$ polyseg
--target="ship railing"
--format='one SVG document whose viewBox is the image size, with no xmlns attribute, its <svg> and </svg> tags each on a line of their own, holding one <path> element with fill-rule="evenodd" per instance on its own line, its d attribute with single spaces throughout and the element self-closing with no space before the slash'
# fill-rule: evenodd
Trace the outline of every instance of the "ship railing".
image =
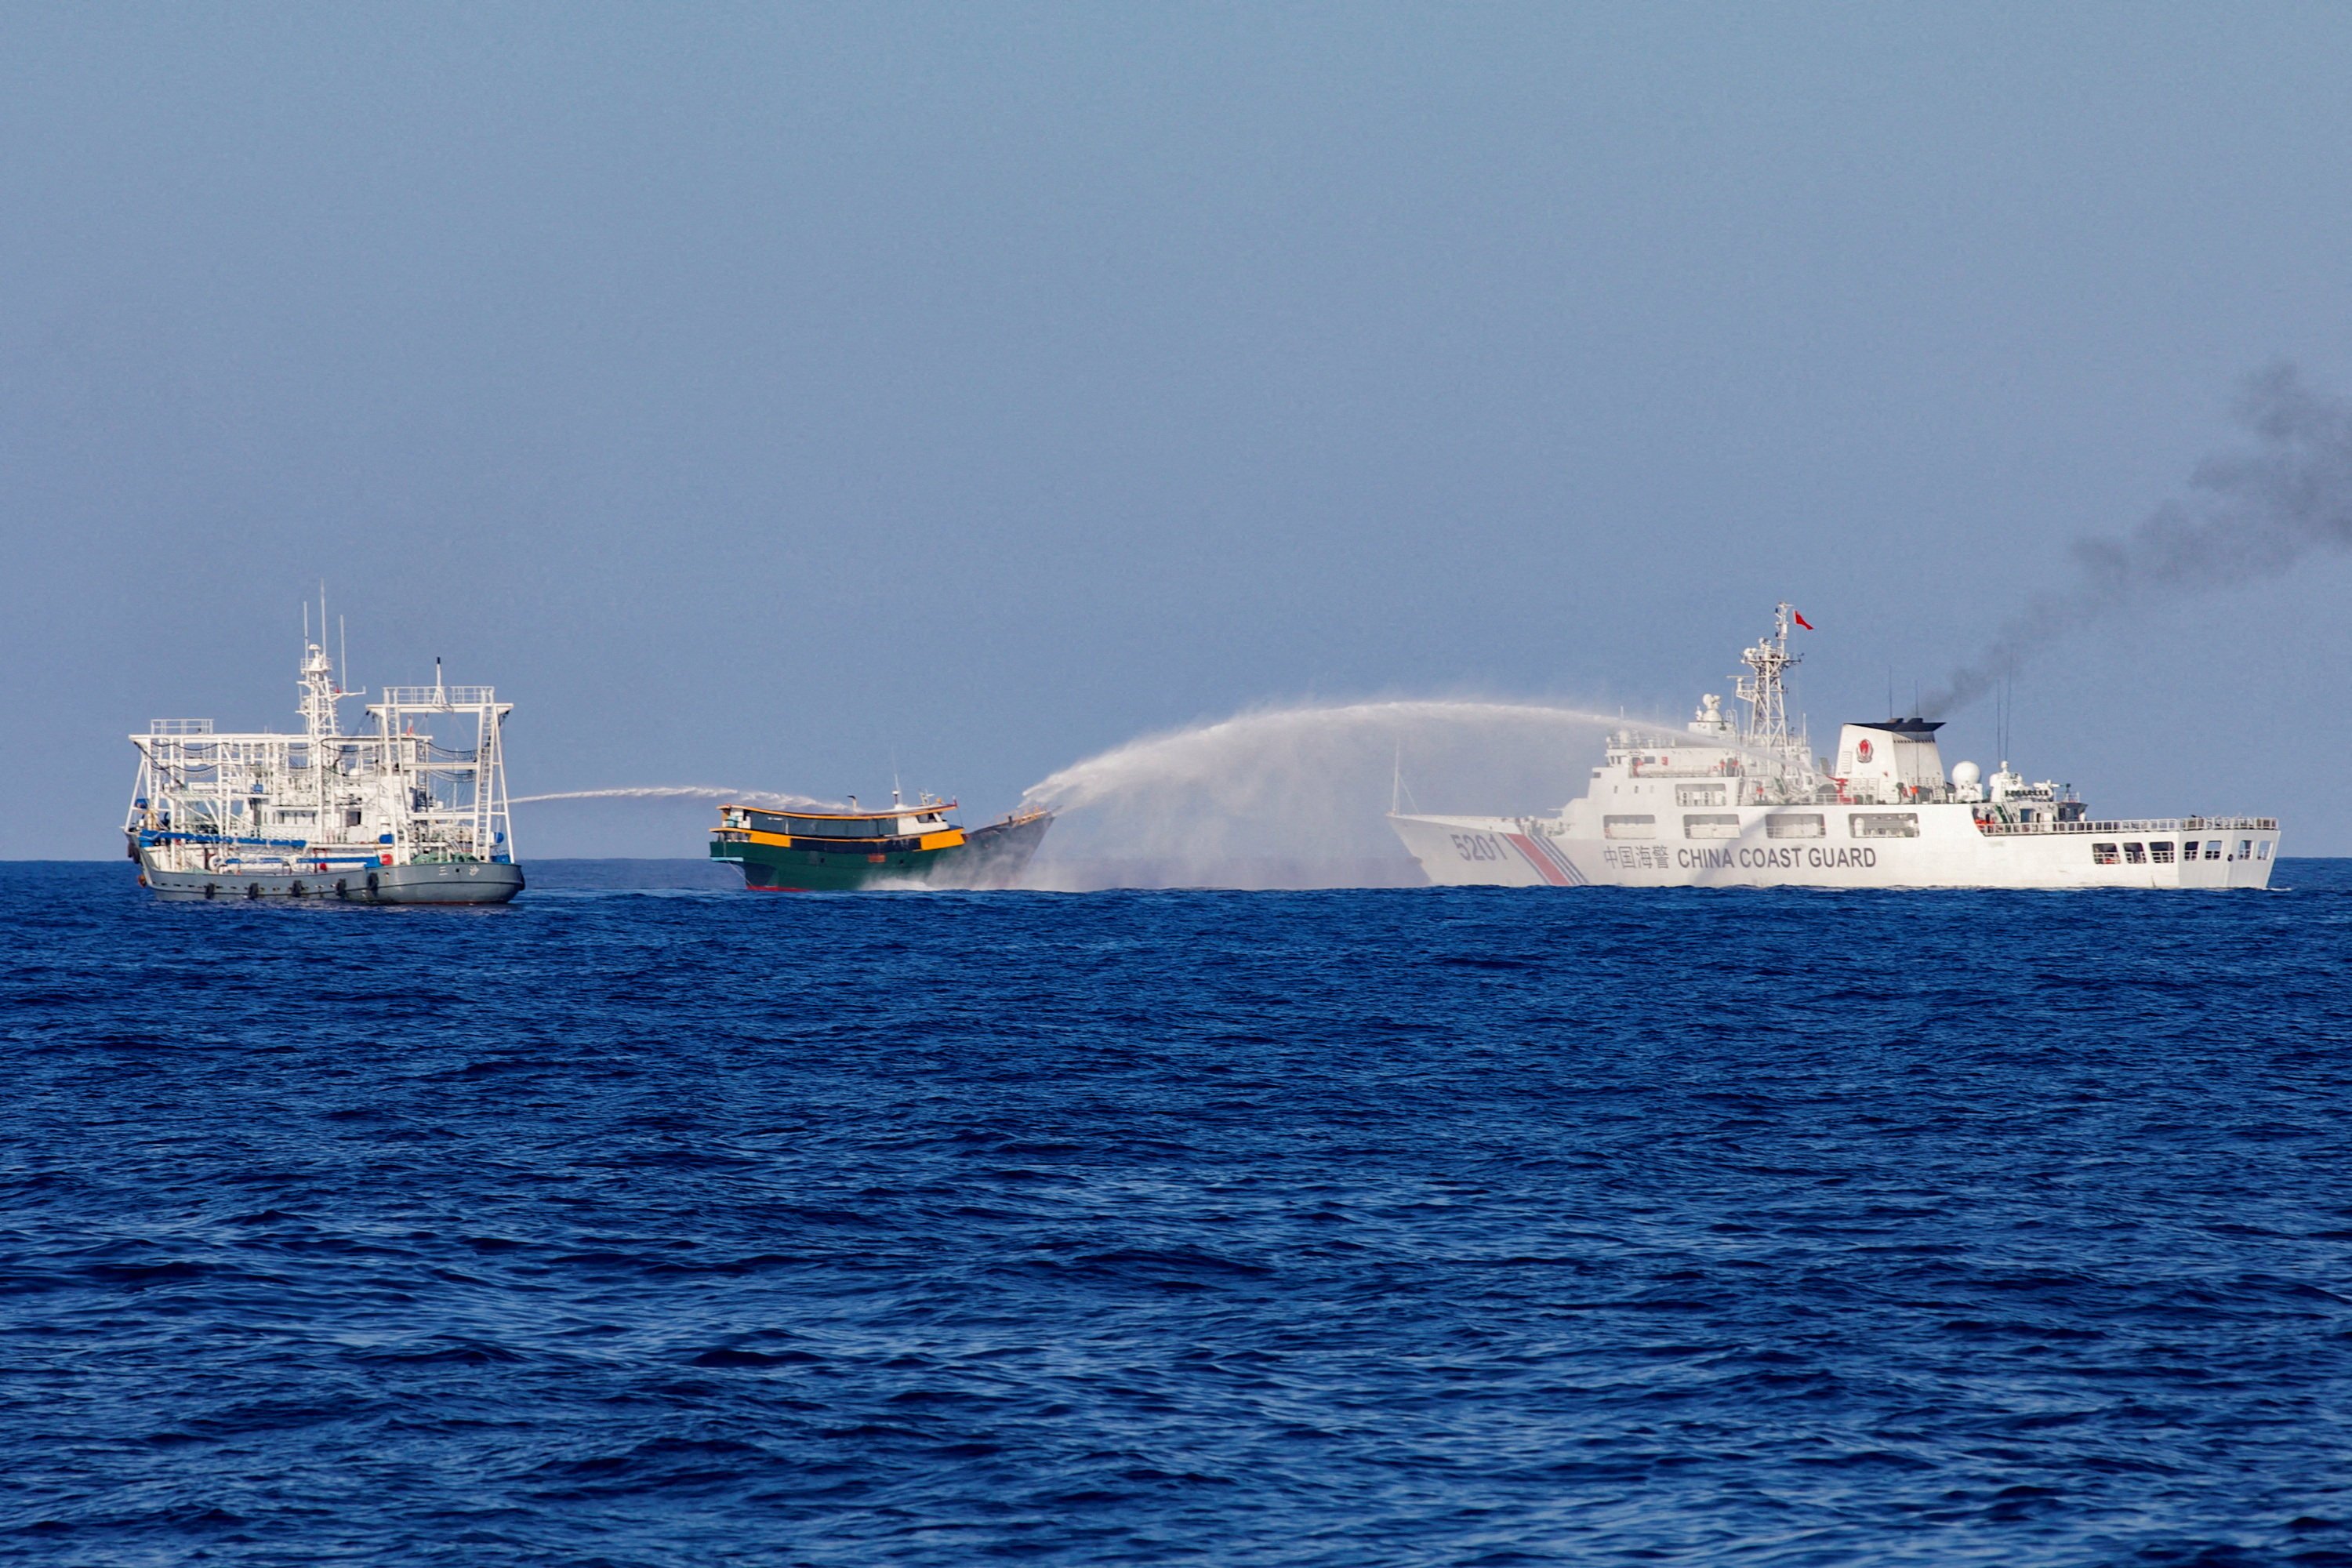
<svg viewBox="0 0 2352 1568">
<path fill-rule="evenodd" d="M 383 704 L 402 707 L 471 706 L 494 703 L 494 688 L 490 686 L 446 686 L 443 687 L 388 686 L 383 689 Z"/>
<path fill-rule="evenodd" d="M 1672 768 L 1660 765 L 1633 763 L 1629 765 L 1629 775 L 1647 779 L 1713 779 L 1734 778 L 1770 778 L 1769 774 L 1746 773 L 1719 766 L 1686 768 Z"/>
<path fill-rule="evenodd" d="M 2277 831 L 2278 819 L 2234 816 L 2056 822 L 2022 822 L 1979 821 L 1979 830 L 1990 836 L 2062 834 L 2173 834 L 2214 831 Z"/>
<path fill-rule="evenodd" d="M 310 847 L 309 841 L 297 839 L 273 839 L 225 834 L 171 830 L 147 830 L 140 835 L 142 844 L 180 844 L 227 846 L 245 847 L 302 849 Z"/>
<path fill-rule="evenodd" d="M 206 735 L 213 733 L 214 722 L 211 719 L 183 718 L 179 719 L 156 719 L 150 721 L 149 735 L 159 736 Z"/>
</svg>

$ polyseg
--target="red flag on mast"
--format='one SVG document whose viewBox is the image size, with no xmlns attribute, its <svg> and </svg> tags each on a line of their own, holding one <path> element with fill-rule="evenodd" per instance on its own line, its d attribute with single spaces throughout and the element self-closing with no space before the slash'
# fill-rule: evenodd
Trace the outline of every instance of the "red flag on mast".
<svg viewBox="0 0 2352 1568">
<path fill-rule="evenodd" d="M 1814 629 L 1811 623 L 1804 618 L 1801 614 L 1792 611 L 1792 616 L 1797 626 L 1808 630 Z"/>
</svg>

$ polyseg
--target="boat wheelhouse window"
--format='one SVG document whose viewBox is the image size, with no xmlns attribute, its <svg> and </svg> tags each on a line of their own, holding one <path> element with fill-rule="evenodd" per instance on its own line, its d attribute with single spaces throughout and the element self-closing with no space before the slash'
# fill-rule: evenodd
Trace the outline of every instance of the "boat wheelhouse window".
<svg viewBox="0 0 2352 1568">
<path fill-rule="evenodd" d="M 2184 861 L 2194 861 L 2199 858 L 2200 842 L 2195 840 L 2184 841 L 2181 847 L 2181 857 Z"/>
<path fill-rule="evenodd" d="M 1655 816 L 1651 815 L 1604 816 L 1604 837 L 1612 839 L 1648 839 L 1656 837 Z"/>
<path fill-rule="evenodd" d="M 1851 837 L 1860 838 L 1907 837 L 1918 837 L 1918 816 L 1916 813 L 1854 813 L 1849 818 Z"/>
<path fill-rule="evenodd" d="M 1767 836 L 1770 838 L 1821 838 L 1825 837 L 1825 819 L 1821 813 L 1784 813 L 1769 816 L 1766 819 Z"/>
<path fill-rule="evenodd" d="M 2208 860 L 2217 860 L 2222 858 L 2223 840 L 2210 840 L 2205 842 L 2204 858 Z"/>
<path fill-rule="evenodd" d="M 2251 858 L 2252 847 L 2252 840 L 2241 839 L 2238 844 L 2238 847 L 2236 858 L 2242 860 Z"/>
<path fill-rule="evenodd" d="M 2146 863 L 2147 858 L 2145 844 L 2138 842 L 2126 842 L 2123 847 L 2125 863 L 2137 865 Z"/>
<path fill-rule="evenodd" d="M 2273 847 L 2271 841 L 2265 840 L 2259 843 L 2256 852 L 2256 858 L 2263 860 L 2270 859 Z"/>
<path fill-rule="evenodd" d="M 2113 843 L 2095 842 L 2092 847 L 2095 863 L 2103 866 L 2117 864 L 2118 860 L 2117 846 Z"/>
<path fill-rule="evenodd" d="M 866 819 L 848 819 L 786 817 L 782 819 L 784 831 L 794 837 L 842 838 L 872 838 L 890 836 L 892 822 Z"/>
<path fill-rule="evenodd" d="M 1679 784 L 1676 789 L 1676 804 L 1680 806 L 1721 806 L 1727 803 L 1727 785 L 1721 784 Z"/>
<path fill-rule="evenodd" d="M 2175 845 L 2168 841 L 2156 841 L 2147 845 L 2151 859 L 2154 864 L 2165 865 L 2173 863 L 2175 859 Z"/>
</svg>

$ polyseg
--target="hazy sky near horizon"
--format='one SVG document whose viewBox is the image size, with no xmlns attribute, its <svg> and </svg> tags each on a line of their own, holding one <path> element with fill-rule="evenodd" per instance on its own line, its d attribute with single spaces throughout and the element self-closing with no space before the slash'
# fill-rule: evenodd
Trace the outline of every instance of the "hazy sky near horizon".
<svg viewBox="0 0 2352 1568">
<path fill-rule="evenodd" d="M 509 745 L 517 792 L 690 783 L 873 795 L 891 775 L 1000 811 L 1036 778 L 1139 732 L 1301 698 L 1477 691 L 1683 713 L 1787 596 L 1814 622 L 1797 696 L 1818 732 L 1935 684 L 2093 535 L 2128 531 L 2233 438 L 2228 414 L 2243 377 L 2284 359 L 2325 388 L 2352 387 L 2352 10 L 2317 6 L 0 6 L 0 858 L 114 856 L 134 759 L 123 735 L 162 714 L 290 728 L 301 599 L 325 579 L 361 680 L 493 679 L 518 705 Z M 2015 751 L 2111 813 L 2275 810 L 2294 852 L 2352 854 L 2349 560 L 2323 553 L 2283 575 L 2150 603 L 2053 647 L 2018 679 Z M 541 808 L 524 821 L 525 854 L 700 854 L 701 807 Z M 1954 715 L 1948 755 L 1991 760 L 1990 707 Z"/>
</svg>

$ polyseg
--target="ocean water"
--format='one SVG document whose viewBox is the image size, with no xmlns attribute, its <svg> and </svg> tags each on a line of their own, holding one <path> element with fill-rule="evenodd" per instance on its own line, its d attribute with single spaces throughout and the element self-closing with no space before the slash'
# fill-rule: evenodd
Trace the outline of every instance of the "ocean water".
<svg viewBox="0 0 2352 1568">
<path fill-rule="evenodd" d="M 2340 863 L 2288 861 L 2269 895 L 1431 891 L 779 896 L 548 883 L 509 909 L 441 911 L 154 904 L 120 865 L 1 866 L 0 1559 L 47 1563 L 739 1564 L 2223 1563 L 2352 1563 L 2351 873 Z"/>
</svg>

